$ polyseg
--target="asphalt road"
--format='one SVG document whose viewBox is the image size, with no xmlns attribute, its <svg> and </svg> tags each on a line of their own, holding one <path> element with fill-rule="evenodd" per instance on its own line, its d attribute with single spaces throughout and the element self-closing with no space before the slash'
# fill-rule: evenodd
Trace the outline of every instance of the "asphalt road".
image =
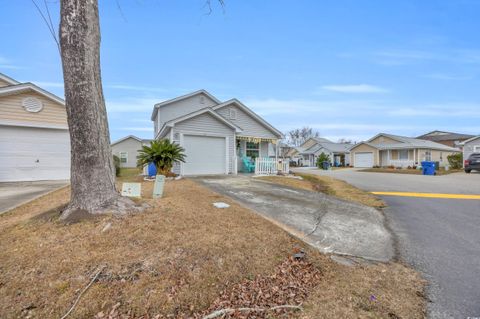
<svg viewBox="0 0 480 319">
<path fill-rule="evenodd" d="M 381 196 L 390 207 L 385 211 L 390 226 L 397 238 L 400 257 L 420 271 L 429 283 L 428 296 L 430 300 L 428 311 L 430 318 L 480 318 L 480 200 L 439 199 L 406 197 Z M 423 176 L 359 172 L 352 169 L 325 172 L 316 170 L 309 170 L 309 173 L 327 175 L 344 180 L 355 186 L 368 191 L 391 191 L 414 192 L 468 194 L 480 194 L 480 174 L 469 174 L 459 173 L 443 176 L 428 177 Z"/>
</svg>

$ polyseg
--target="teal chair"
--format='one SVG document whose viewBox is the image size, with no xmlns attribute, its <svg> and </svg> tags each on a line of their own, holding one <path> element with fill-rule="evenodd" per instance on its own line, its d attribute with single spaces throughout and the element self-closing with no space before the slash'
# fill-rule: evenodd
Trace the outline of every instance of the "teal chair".
<svg viewBox="0 0 480 319">
<path fill-rule="evenodd" d="M 253 173 L 255 170 L 255 166 L 248 157 L 242 157 L 242 161 L 245 168 L 248 173 Z"/>
</svg>

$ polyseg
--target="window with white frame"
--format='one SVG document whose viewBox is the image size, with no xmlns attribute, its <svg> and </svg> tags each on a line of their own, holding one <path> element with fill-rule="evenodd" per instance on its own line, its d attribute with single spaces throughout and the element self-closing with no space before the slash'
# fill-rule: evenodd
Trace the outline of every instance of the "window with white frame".
<svg viewBox="0 0 480 319">
<path fill-rule="evenodd" d="M 246 156 L 248 157 L 255 158 L 259 157 L 260 145 L 259 143 L 250 142 L 246 142 Z"/>
<path fill-rule="evenodd" d="M 128 159 L 128 152 L 119 152 L 119 156 L 121 164 L 122 163 L 127 163 Z"/>
<path fill-rule="evenodd" d="M 473 149 L 474 151 L 476 153 L 480 152 L 480 145 L 476 145 L 476 147 L 475 145 Z"/>
<path fill-rule="evenodd" d="M 425 151 L 424 157 L 425 161 L 431 161 L 432 159 L 432 155 L 430 150 L 426 150 L 428 151 Z"/>
<path fill-rule="evenodd" d="M 409 158 L 408 150 L 399 150 L 399 160 L 408 160 Z"/>
</svg>

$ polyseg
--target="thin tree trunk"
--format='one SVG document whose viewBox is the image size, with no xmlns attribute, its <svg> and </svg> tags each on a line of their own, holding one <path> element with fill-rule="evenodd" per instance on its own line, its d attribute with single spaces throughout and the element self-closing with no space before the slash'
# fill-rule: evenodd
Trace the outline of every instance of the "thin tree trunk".
<svg viewBox="0 0 480 319">
<path fill-rule="evenodd" d="M 66 105 L 71 143 L 71 200 L 69 206 L 62 215 L 64 219 L 75 212 L 95 214 L 103 212 L 110 207 L 114 206 L 120 197 L 115 188 L 115 172 L 110 144 L 109 130 L 106 110 L 101 81 L 100 62 L 100 30 L 97 0 L 61 0 L 61 15 L 60 34 L 61 54 L 65 87 Z"/>
</svg>

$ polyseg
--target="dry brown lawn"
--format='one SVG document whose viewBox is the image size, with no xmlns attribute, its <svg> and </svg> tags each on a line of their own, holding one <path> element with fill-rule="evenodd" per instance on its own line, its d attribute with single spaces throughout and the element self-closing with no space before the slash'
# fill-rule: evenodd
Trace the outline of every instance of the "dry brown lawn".
<svg viewBox="0 0 480 319">
<path fill-rule="evenodd" d="M 368 206 L 376 208 L 382 208 L 387 205 L 379 198 L 367 192 L 361 190 L 343 181 L 326 176 L 322 176 L 309 174 L 296 174 L 304 179 L 301 179 L 278 176 L 273 176 L 259 177 L 260 179 L 292 187 L 294 187 L 312 191 L 316 191 L 331 195 L 344 200 L 355 202 Z"/>
<path fill-rule="evenodd" d="M 90 280 L 92 274 L 101 266 L 106 266 L 99 278 L 83 296 L 70 318 L 90 318 L 101 312 L 107 313 L 114 305 L 119 304 L 118 310 L 133 317 L 146 314 L 172 318 L 193 316 L 210 308 L 218 297 L 240 283 L 264 276 L 270 276 L 300 246 L 307 251 L 308 261 L 321 272 L 320 283 L 308 291 L 304 313 L 292 315 L 307 318 L 361 317 L 378 318 L 424 318 L 423 282 L 415 271 L 396 263 L 350 267 L 340 265 L 332 261 L 329 257 L 312 250 L 276 226 L 229 199 L 212 192 L 190 180 L 166 182 L 164 197 L 159 200 L 149 199 L 153 184 L 149 182 L 142 182 L 144 195 L 151 208 L 142 213 L 124 217 L 104 216 L 70 225 L 66 225 L 58 221 L 59 208 L 67 203 L 69 196 L 68 187 L 35 200 L 0 217 L 0 318 L 59 318 L 68 310 L 79 293 Z M 232 206 L 227 209 L 217 209 L 212 206 L 213 201 L 224 201 Z M 110 229 L 102 231 L 110 223 Z"/>
</svg>

